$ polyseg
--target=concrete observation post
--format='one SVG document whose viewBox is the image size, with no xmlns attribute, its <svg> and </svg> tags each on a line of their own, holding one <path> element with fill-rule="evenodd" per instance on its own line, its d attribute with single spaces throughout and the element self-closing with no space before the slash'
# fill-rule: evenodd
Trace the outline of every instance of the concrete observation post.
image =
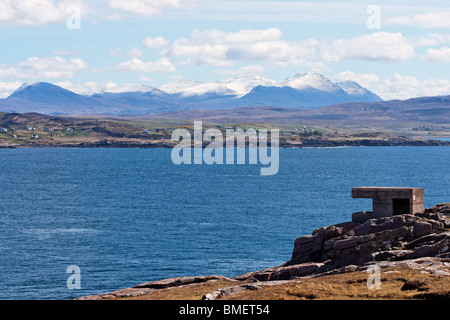
<svg viewBox="0 0 450 320">
<path fill-rule="evenodd" d="M 383 187 L 359 187 L 357 188 L 352 188 L 351 194 L 352 198 L 372 198 L 372 211 L 368 211 L 356 212 L 352 214 L 352 221 L 362 223 L 370 219 L 374 219 L 384 217 L 388 217 L 401 214 L 412 214 L 424 211 L 424 188 L 405 188 Z"/>
</svg>

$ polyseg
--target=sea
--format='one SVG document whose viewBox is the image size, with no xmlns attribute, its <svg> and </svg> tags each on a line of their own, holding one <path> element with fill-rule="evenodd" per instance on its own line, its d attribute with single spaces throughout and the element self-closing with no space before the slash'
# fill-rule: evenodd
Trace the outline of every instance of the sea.
<svg viewBox="0 0 450 320">
<path fill-rule="evenodd" d="M 282 264 L 290 259 L 295 239 L 324 226 L 350 221 L 352 212 L 371 209 L 371 199 L 351 199 L 351 188 L 364 186 L 421 187 L 425 189 L 425 207 L 450 201 L 450 147 L 344 147 L 340 148 L 314 148 L 280 149 L 278 174 L 262 177 L 259 164 L 223 165 L 216 164 L 176 165 L 171 161 L 171 149 L 54 148 L 0 149 L 0 300 L 66 300 L 88 295 L 110 292 L 150 281 L 181 276 L 220 275 L 231 277 Z"/>
</svg>

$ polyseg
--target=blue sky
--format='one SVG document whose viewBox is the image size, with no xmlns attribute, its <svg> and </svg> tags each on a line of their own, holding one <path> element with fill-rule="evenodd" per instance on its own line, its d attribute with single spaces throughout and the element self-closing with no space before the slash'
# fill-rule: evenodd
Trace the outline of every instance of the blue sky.
<svg viewBox="0 0 450 320">
<path fill-rule="evenodd" d="M 0 54 L 0 97 L 6 97 L 24 82 L 47 81 L 82 94 L 89 94 L 103 90 L 113 90 L 141 85 L 159 87 L 175 80 L 190 79 L 206 82 L 221 81 L 242 75 L 255 74 L 278 81 L 300 72 L 318 72 L 334 81 L 352 79 L 386 99 L 404 99 L 417 96 L 450 94 L 450 6 L 444 1 L 336 1 L 330 0 L 309 2 L 299 1 L 159 0 L 27 0 L 0 0 L 0 40 L 3 45 Z"/>
</svg>

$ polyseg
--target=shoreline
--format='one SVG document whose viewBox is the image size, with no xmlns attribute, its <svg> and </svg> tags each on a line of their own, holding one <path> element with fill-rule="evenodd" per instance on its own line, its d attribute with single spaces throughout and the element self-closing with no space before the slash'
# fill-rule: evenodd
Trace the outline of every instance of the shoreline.
<svg viewBox="0 0 450 320">
<path fill-rule="evenodd" d="M 304 139 L 300 142 L 290 143 L 285 141 L 279 142 L 279 148 L 285 149 L 296 148 L 325 148 L 346 147 L 399 146 L 407 147 L 410 146 L 450 146 L 450 141 L 427 139 L 413 139 L 392 137 L 384 139 L 344 139 L 340 140 L 326 139 Z M 150 142 L 146 143 L 141 141 L 135 141 L 104 139 L 94 142 L 88 142 L 66 143 L 59 144 L 51 143 L 32 143 L 20 144 L 0 145 L 0 149 L 14 149 L 37 148 L 142 148 L 153 148 L 166 149 L 175 147 L 178 143 L 164 142 Z M 205 143 L 202 147 L 205 148 L 209 143 Z M 270 142 L 267 146 L 270 147 Z"/>
</svg>

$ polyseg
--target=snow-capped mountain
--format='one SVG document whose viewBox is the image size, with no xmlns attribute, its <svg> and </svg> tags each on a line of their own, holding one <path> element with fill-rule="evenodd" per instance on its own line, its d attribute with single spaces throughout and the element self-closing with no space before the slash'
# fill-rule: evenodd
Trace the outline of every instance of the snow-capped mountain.
<svg viewBox="0 0 450 320">
<path fill-rule="evenodd" d="M 358 101 L 356 102 L 373 102 L 380 98 L 379 97 L 370 91 L 364 88 L 357 83 L 351 80 L 347 80 L 347 81 L 335 83 L 340 87 L 349 95 L 354 97 L 358 97 Z"/>
<path fill-rule="evenodd" d="M 178 96 L 182 104 L 191 109 L 219 109 L 246 106 L 255 106 L 266 105 L 299 108 L 312 108 L 346 102 L 371 102 L 383 100 L 376 95 L 352 81 L 347 81 L 340 84 L 335 83 L 318 73 L 298 73 L 293 76 L 281 81 L 275 81 L 256 75 L 245 75 L 227 81 L 206 83 L 190 80 L 179 80 L 160 87 L 164 91 Z"/>
<path fill-rule="evenodd" d="M 320 91 L 327 92 L 337 92 L 343 89 L 342 88 L 330 80 L 326 78 L 322 75 L 317 73 L 298 73 L 292 77 L 288 78 L 280 83 L 278 86 L 284 86 L 293 88 L 299 90 L 306 90 L 312 88 Z"/>
<path fill-rule="evenodd" d="M 255 75 L 248 75 L 221 82 L 202 82 L 191 80 L 178 80 L 157 88 L 138 85 L 115 88 L 87 96 L 78 94 L 71 91 L 49 83 L 40 82 L 24 84 L 7 98 L 0 100 L 0 111 L 13 112 L 38 112 L 46 114 L 65 114 L 69 115 L 84 114 L 104 114 L 124 116 L 132 116 L 171 111 L 191 109 L 228 109 L 236 107 L 254 106 L 272 106 L 296 108 L 315 108 L 345 102 L 373 102 L 383 100 L 376 95 L 353 81 L 334 83 L 322 75 L 315 73 L 298 73 L 292 77 L 278 82 Z"/>
</svg>

